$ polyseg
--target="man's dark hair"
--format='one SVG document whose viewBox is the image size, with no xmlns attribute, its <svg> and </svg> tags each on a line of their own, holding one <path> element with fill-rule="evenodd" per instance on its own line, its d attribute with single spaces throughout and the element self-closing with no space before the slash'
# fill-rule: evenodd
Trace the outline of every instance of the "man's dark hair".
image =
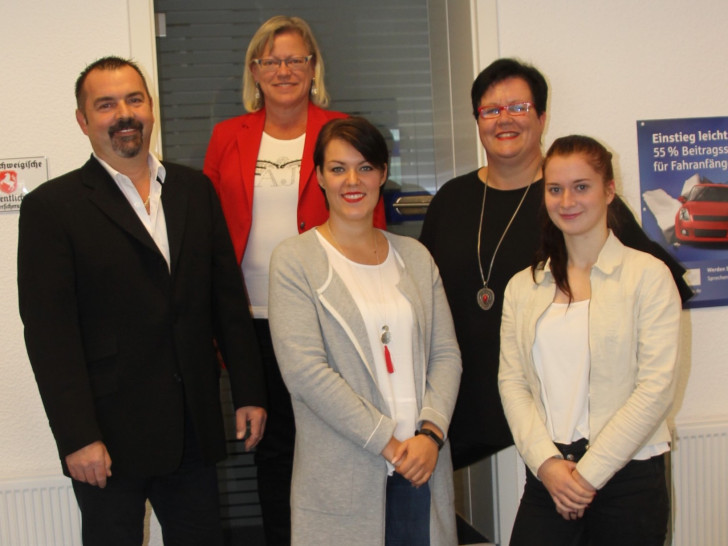
<svg viewBox="0 0 728 546">
<path fill-rule="evenodd" d="M 80 74 L 75 83 L 75 95 L 77 104 L 77 108 L 83 112 L 85 97 L 83 87 L 86 79 L 91 71 L 96 70 L 117 70 L 127 66 L 131 67 L 138 73 L 144 85 L 147 96 L 151 98 L 145 77 L 137 64 L 132 61 L 115 56 L 108 56 L 99 59 L 86 67 Z"/>
</svg>

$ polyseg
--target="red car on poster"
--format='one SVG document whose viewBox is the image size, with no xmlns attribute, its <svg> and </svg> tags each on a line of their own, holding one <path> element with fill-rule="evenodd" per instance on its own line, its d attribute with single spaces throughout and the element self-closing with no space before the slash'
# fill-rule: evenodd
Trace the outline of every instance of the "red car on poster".
<svg viewBox="0 0 728 546">
<path fill-rule="evenodd" d="M 686 195 L 682 195 L 677 199 L 682 203 L 675 217 L 675 236 L 679 242 L 696 243 L 712 242 L 719 243 L 728 243 L 728 184 L 700 183 L 693 186 Z"/>
</svg>

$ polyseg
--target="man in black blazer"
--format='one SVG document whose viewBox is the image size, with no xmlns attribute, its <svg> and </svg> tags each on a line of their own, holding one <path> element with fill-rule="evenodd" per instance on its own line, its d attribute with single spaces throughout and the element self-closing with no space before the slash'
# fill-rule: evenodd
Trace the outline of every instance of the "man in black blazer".
<svg viewBox="0 0 728 546">
<path fill-rule="evenodd" d="M 221 544 L 215 463 L 227 455 L 219 394 L 220 365 L 216 356 L 215 342 L 228 369 L 235 407 L 238 439 L 245 437 L 248 450 L 262 438 L 266 416 L 261 364 L 241 277 L 219 202 L 208 179 L 193 169 L 159 161 L 149 153 L 153 124 L 152 99 L 138 66 L 124 59 L 109 56 L 88 66 L 76 83 L 77 121 L 91 143 L 94 154 L 83 167 L 44 184 L 23 198 L 20 215 L 18 259 L 19 302 L 27 349 L 65 473 L 71 476 L 83 518 L 84 544 L 141 544 L 145 501 L 149 498 L 162 527 L 166 544 Z"/>
</svg>

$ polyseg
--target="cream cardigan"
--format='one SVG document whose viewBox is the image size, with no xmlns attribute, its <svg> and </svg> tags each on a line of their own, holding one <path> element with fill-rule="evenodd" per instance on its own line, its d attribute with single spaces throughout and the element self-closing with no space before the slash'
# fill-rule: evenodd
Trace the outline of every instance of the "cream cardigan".
<svg viewBox="0 0 728 546">
<path fill-rule="evenodd" d="M 589 313 L 589 340 L 591 363 L 589 383 L 589 405 L 590 447 L 577 466 L 579 473 L 596 488 L 600 488 L 644 446 L 671 440 L 664 420 L 673 401 L 681 306 L 679 296 L 669 270 L 662 262 L 645 253 L 625 247 L 611 232 L 591 272 L 591 297 Z M 536 322 L 553 300 L 555 285 L 548 262 L 543 268 L 537 270 L 535 283 L 529 267 L 513 277 L 506 288 L 501 330 L 499 388 L 506 416 L 519 452 L 535 476 L 544 460 L 559 454 L 546 428 L 546 416 L 540 393 L 540 384 L 532 358 Z"/>
</svg>

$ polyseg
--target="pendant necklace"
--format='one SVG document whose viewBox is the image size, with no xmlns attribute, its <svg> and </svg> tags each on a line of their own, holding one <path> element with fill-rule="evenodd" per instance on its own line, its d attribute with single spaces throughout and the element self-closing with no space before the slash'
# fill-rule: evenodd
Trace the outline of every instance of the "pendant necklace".
<svg viewBox="0 0 728 546">
<path fill-rule="evenodd" d="M 387 322 L 386 305 L 383 305 L 384 319 L 379 339 L 383 346 L 383 350 L 387 372 L 390 374 L 394 373 L 393 363 L 388 345 L 391 341 L 391 333 Z M 375 255 L 379 280 L 379 290 L 381 295 L 383 285 L 381 267 L 383 264 L 379 263 L 378 244 L 376 230 L 374 233 Z M 337 249 L 346 260 L 349 260 L 337 240 L 327 221 L 326 226 Z M 350 265 L 346 262 L 353 279 L 356 283 L 362 295 L 365 294 L 358 282 L 357 277 Z M 374 309 L 374 304 L 370 307 Z"/>
<path fill-rule="evenodd" d="M 381 329 L 380 341 L 382 342 L 387 372 L 390 374 L 394 373 L 393 363 L 388 346 L 391 340 L 391 334 L 387 323 L 386 308 L 386 304 L 382 307 L 384 314 L 384 323 Z M 375 245 L 375 255 L 377 263 L 377 269 L 379 280 L 379 286 L 380 294 L 383 293 L 383 285 L 381 269 L 383 264 L 379 263 L 378 246 L 376 232 L 374 233 Z"/>
<path fill-rule="evenodd" d="M 477 257 L 480 275 L 483 286 L 477 291 L 477 302 L 480 308 L 487 311 L 491 309 L 495 300 L 495 295 L 493 290 L 488 286 L 495 258 L 502 242 L 505 236 L 521 207 L 530 188 L 531 184 L 528 185 L 522 197 L 501 236 L 494 250 L 488 269 L 487 278 L 484 274 L 481 257 L 481 242 L 483 226 L 484 212 L 485 203 L 488 184 L 488 177 L 486 177 L 484 188 L 478 234 L 477 253 Z"/>
<path fill-rule="evenodd" d="M 152 186 L 153 182 L 151 178 L 151 171 L 149 171 L 150 184 L 149 187 L 148 193 L 146 198 L 143 202 L 143 205 L 146 211 L 149 215 L 151 214 L 150 203 L 151 196 L 152 190 Z M 156 180 L 159 180 L 158 176 Z M 140 193 L 140 197 L 141 199 L 141 195 Z M 161 179 L 160 182 L 161 184 Z"/>
</svg>

